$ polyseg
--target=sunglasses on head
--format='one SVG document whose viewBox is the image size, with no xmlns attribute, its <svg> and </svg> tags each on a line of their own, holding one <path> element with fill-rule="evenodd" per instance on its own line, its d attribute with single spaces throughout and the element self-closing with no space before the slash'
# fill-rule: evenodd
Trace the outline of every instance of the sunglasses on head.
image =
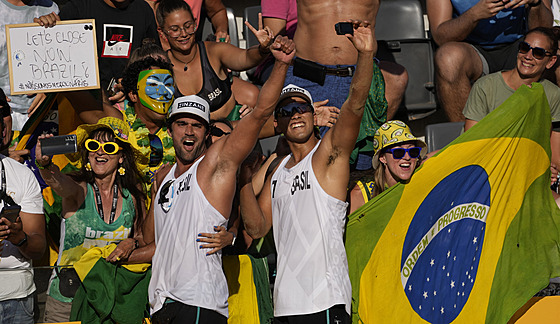
<svg viewBox="0 0 560 324">
<path fill-rule="evenodd" d="M 408 148 L 396 148 L 388 149 L 385 151 L 391 153 L 394 159 L 402 159 L 405 155 L 407 153 L 409 154 L 410 158 L 418 158 L 420 155 L 422 148 L 418 147 L 412 147 Z"/>
<path fill-rule="evenodd" d="M 222 137 L 222 136 L 231 134 L 231 132 L 225 132 L 221 129 L 215 126 L 212 126 L 210 130 L 210 135 L 213 136 L 218 137 Z"/>
<path fill-rule="evenodd" d="M 523 54 L 527 54 L 528 52 L 532 50 L 532 54 L 535 59 L 539 59 L 540 60 L 547 56 L 552 56 L 552 53 L 540 47 L 532 47 L 526 42 L 520 42 L 519 45 L 518 49 L 519 53 Z"/>
<path fill-rule="evenodd" d="M 302 114 L 308 112 L 314 112 L 314 110 L 313 106 L 308 103 L 296 102 L 292 102 L 288 104 L 277 108 L 276 112 L 276 116 L 277 118 L 286 117 L 291 117 L 297 113 Z"/>
<path fill-rule="evenodd" d="M 117 143 L 115 142 L 109 142 L 101 143 L 98 141 L 94 139 L 87 139 L 85 142 L 85 146 L 88 151 L 93 152 L 97 152 L 101 147 L 105 153 L 111 155 L 116 153 L 121 149 Z"/>
</svg>

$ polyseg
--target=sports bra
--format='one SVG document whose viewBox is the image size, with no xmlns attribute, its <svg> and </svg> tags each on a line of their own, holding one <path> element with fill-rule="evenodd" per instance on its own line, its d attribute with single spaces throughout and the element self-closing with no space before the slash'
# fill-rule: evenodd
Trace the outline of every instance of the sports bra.
<svg viewBox="0 0 560 324">
<path fill-rule="evenodd" d="M 204 43 L 202 42 L 198 42 L 203 80 L 202 89 L 196 94 L 208 102 L 210 107 L 210 111 L 212 112 L 217 110 L 226 104 L 232 95 L 231 86 L 232 83 L 229 77 L 226 77 L 226 80 L 221 80 L 215 72 L 208 59 Z M 175 87 L 175 97 L 184 96 L 177 87 Z"/>
</svg>

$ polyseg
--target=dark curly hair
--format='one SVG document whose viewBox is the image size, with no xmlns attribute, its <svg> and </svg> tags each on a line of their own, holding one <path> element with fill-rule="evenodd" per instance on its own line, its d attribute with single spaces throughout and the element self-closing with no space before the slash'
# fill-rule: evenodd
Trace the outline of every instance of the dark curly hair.
<svg viewBox="0 0 560 324">
<path fill-rule="evenodd" d="M 123 73 L 122 85 L 127 96 L 131 92 L 137 94 L 138 77 L 141 71 L 148 70 L 154 67 L 161 69 L 169 70 L 172 75 L 174 71 L 170 62 L 161 58 L 156 58 L 149 56 L 135 62 L 131 64 L 127 67 Z"/>
<path fill-rule="evenodd" d="M 141 60 L 147 57 L 154 57 L 154 58 L 158 57 L 167 58 L 167 52 L 157 43 L 155 39 L 151 38 L 144 38 L 141 46 L 132 51 L 128 62 L 126 68 L 132 64 L 137 61 Z"/>
<path fill-rule="evenodd" d="M 127 143 L 115 138 L 114 134 L 109 128 L 99 128 L 94 130 L 89 134 L 88 138 L 103 141 L 109 141 L 116 142 L 122 148 L 121 153 L 123 157 L 123 162 L 121 165 L 126 171 L 124 175 L 117 175 L 115 180 L 123 198 L 128 198 L 121 189 L 125 188 L 136 200 L 136 209 L 137 213 L 134 220 L 134 226 L 130 236 L 131 238 L 136 233 L 141 230 L 144 219 L 144 215 L 139 215 L 138 212 L 142 210 L 144 204 L 146 199 L 146 189 L 142 180 L 142 176 L 138 170 L 136 164 L 137 157 L 131 145 Z M 81 157 L 82 165 L 81 169 L 76 172 L 67 174 L 76 182 L 85 182 L 89 184 L 93 184 L 95 180 L 94 172 L 86 170 L 85 166 L 88 162 L 89 151 L 85 147 L 85 140 L 79 149 Z"/>
</svg>

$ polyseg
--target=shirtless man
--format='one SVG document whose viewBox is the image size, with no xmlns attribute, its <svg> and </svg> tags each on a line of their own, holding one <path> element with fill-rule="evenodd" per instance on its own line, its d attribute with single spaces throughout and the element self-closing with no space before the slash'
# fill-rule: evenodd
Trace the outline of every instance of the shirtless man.
<svg viewBox="0 0 560 324">
<path fill-rule="evenodd" d="M 375 25 L 375 21 L 379 7 L 379 0 L 361 0 L 355 1 L 333 0 L 326 1 L 322 0 L 297 0 L 297 16 L 298 20 L 294 40 L 298 49 L 298 57 L 316 62 L 323 65 L 356 65 L 358 52 L 345 37 L 337 36 L 333 25 L 339 22 L 346 21 L 350 17 L 371 22 L 372 29 Z M 391 119 L 395 114 L 402 100 L 408 81 L 408 75 L 403 66 L 387 61 L 380 61 L 379 65 L 385 81 L 385 95 L 388 104 L 387 113 L 387 119 Z M 343 94 L 338 106 L 331 100 L 330 104 L 339 107 L 346 98 L 348 91 Z M 331 98 L 323 98 L 304 86 L 307 89 L 311 91 L 314 99 L 318 101 Z M 374 51 L 377 52 L 377 43 Z"/>
<path fill-rule="evenodd" d="M 155 197 L 144 230 L 147 243 L 154 241 L 156 245 L 152 268 L 152 275 L 149 288 L 149 298 L 153 323 L 181 323 L 190 322 L 207 323 L 227 323 L 228 312 L 227 305 L 228 292 L 226 280 L 222 269 L 221 252 L 211 254 L 200 248 L 198 233 L 214 233 L 214 226 L 225 226 L 231 210 L 236 187 L 237 171 L 241 163 L 254 147 L 261 128 L 272 114 L 284 82 L 285 73 L 295 53 L 293 41 L 278 36 L 270 48 L 276 60 L 276 64 L 270 78 L 261 90 L 255 109 L 241 120 L 236 128 L 230 134 L 208 147 L 209 129 L 209 103 L 196 95 L 179 97 L 175 100 L 168 116 L 168 131 L 173 140 L 177 161 L 167 175 L 157 175 L 157 183 L 163 183 Z M 166 177 L 159 182 L 161 176 Z"/>
<path fill-rule="evenodd" d="M 350 18 L 371 22 L 372 34 L 379 5 L 379 0 L 344 1 L 340 0 L 302 0 L 297 2 L 298 23 L 294 38 L 298 51 L 297 57 L 293 67 L 289 69 L 285 84 L 294 84 L 308 90 L 316 101 L 329 100 L 329 106 L 341 107 L 349 92 L 350 83 L 355 72 L 355 65 L 357 61 L 358 53 L 350 41 L 342 35 L 337 35 L 334 27 L 336 23 L 346 21 Z M 350 160 L 354 169 L 363 170 L 371 168 L 371 158 L 373 154 L 372 140 L 375 130 L 383 123 L 394 115 L 402 99 L 408 80 L 408 76 L 402 67 L 392 63 L 391 68 L 401 67 L 401 74 L 391 73 L 381 74 L 379 66 L 374 65 L 374 74 L 370 92 L 356 144 L 356 149 Z M 310 81 L 309 76 L 313 77 L 320 74 L 313 70 L 309 71 L 299 68 L 300 59 L 311 61 L 327 67 L 324 85 L 319 81 Z M 321 128 L 321 136 L 325 133 L 328 128 Z M 377 42 L 374 46 L 374 55 L 377 51 Z M 386 82 L 384 86 L 383 76 Z M 391 103 L 388 108 L 387 102 Z"/>
</svg>

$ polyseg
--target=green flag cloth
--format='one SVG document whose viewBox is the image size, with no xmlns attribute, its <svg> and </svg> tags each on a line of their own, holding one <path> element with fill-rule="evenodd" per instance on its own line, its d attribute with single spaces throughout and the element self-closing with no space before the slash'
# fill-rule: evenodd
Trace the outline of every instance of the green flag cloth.
<svg viewBox="0 0 560 324">
<path fill-rule="evenodd" d="M 149 317 L 148 288 L 151 275 L 151 271 L 148 264 L 144 264 L 120 266 L 106 261 L 105 259 L 114 249 L 116 245 L 112 244 L 104 248 L 92 248 L 73 266 L 83 282 L 73 299 L 70 320 L 84 323 L 99 324 L 115 323 L 126 324 L 141 324 L 144 317 Z"/>
<path fill-rule="evenodd" d="M 550 188 L 550 109 L 542 87 L 538 82 L 531 87 L 523 86 L 503 104 L 424 164 L 414 175 L 409 183 L 395 185 L 350 215 L 346 233 L 346 246 L 353 293 L 353 323 L 506 323 L 517 309 L 548 284 L 549 278 L 560 276 L 560 211 L 554 201 Z"/>
</svg>

